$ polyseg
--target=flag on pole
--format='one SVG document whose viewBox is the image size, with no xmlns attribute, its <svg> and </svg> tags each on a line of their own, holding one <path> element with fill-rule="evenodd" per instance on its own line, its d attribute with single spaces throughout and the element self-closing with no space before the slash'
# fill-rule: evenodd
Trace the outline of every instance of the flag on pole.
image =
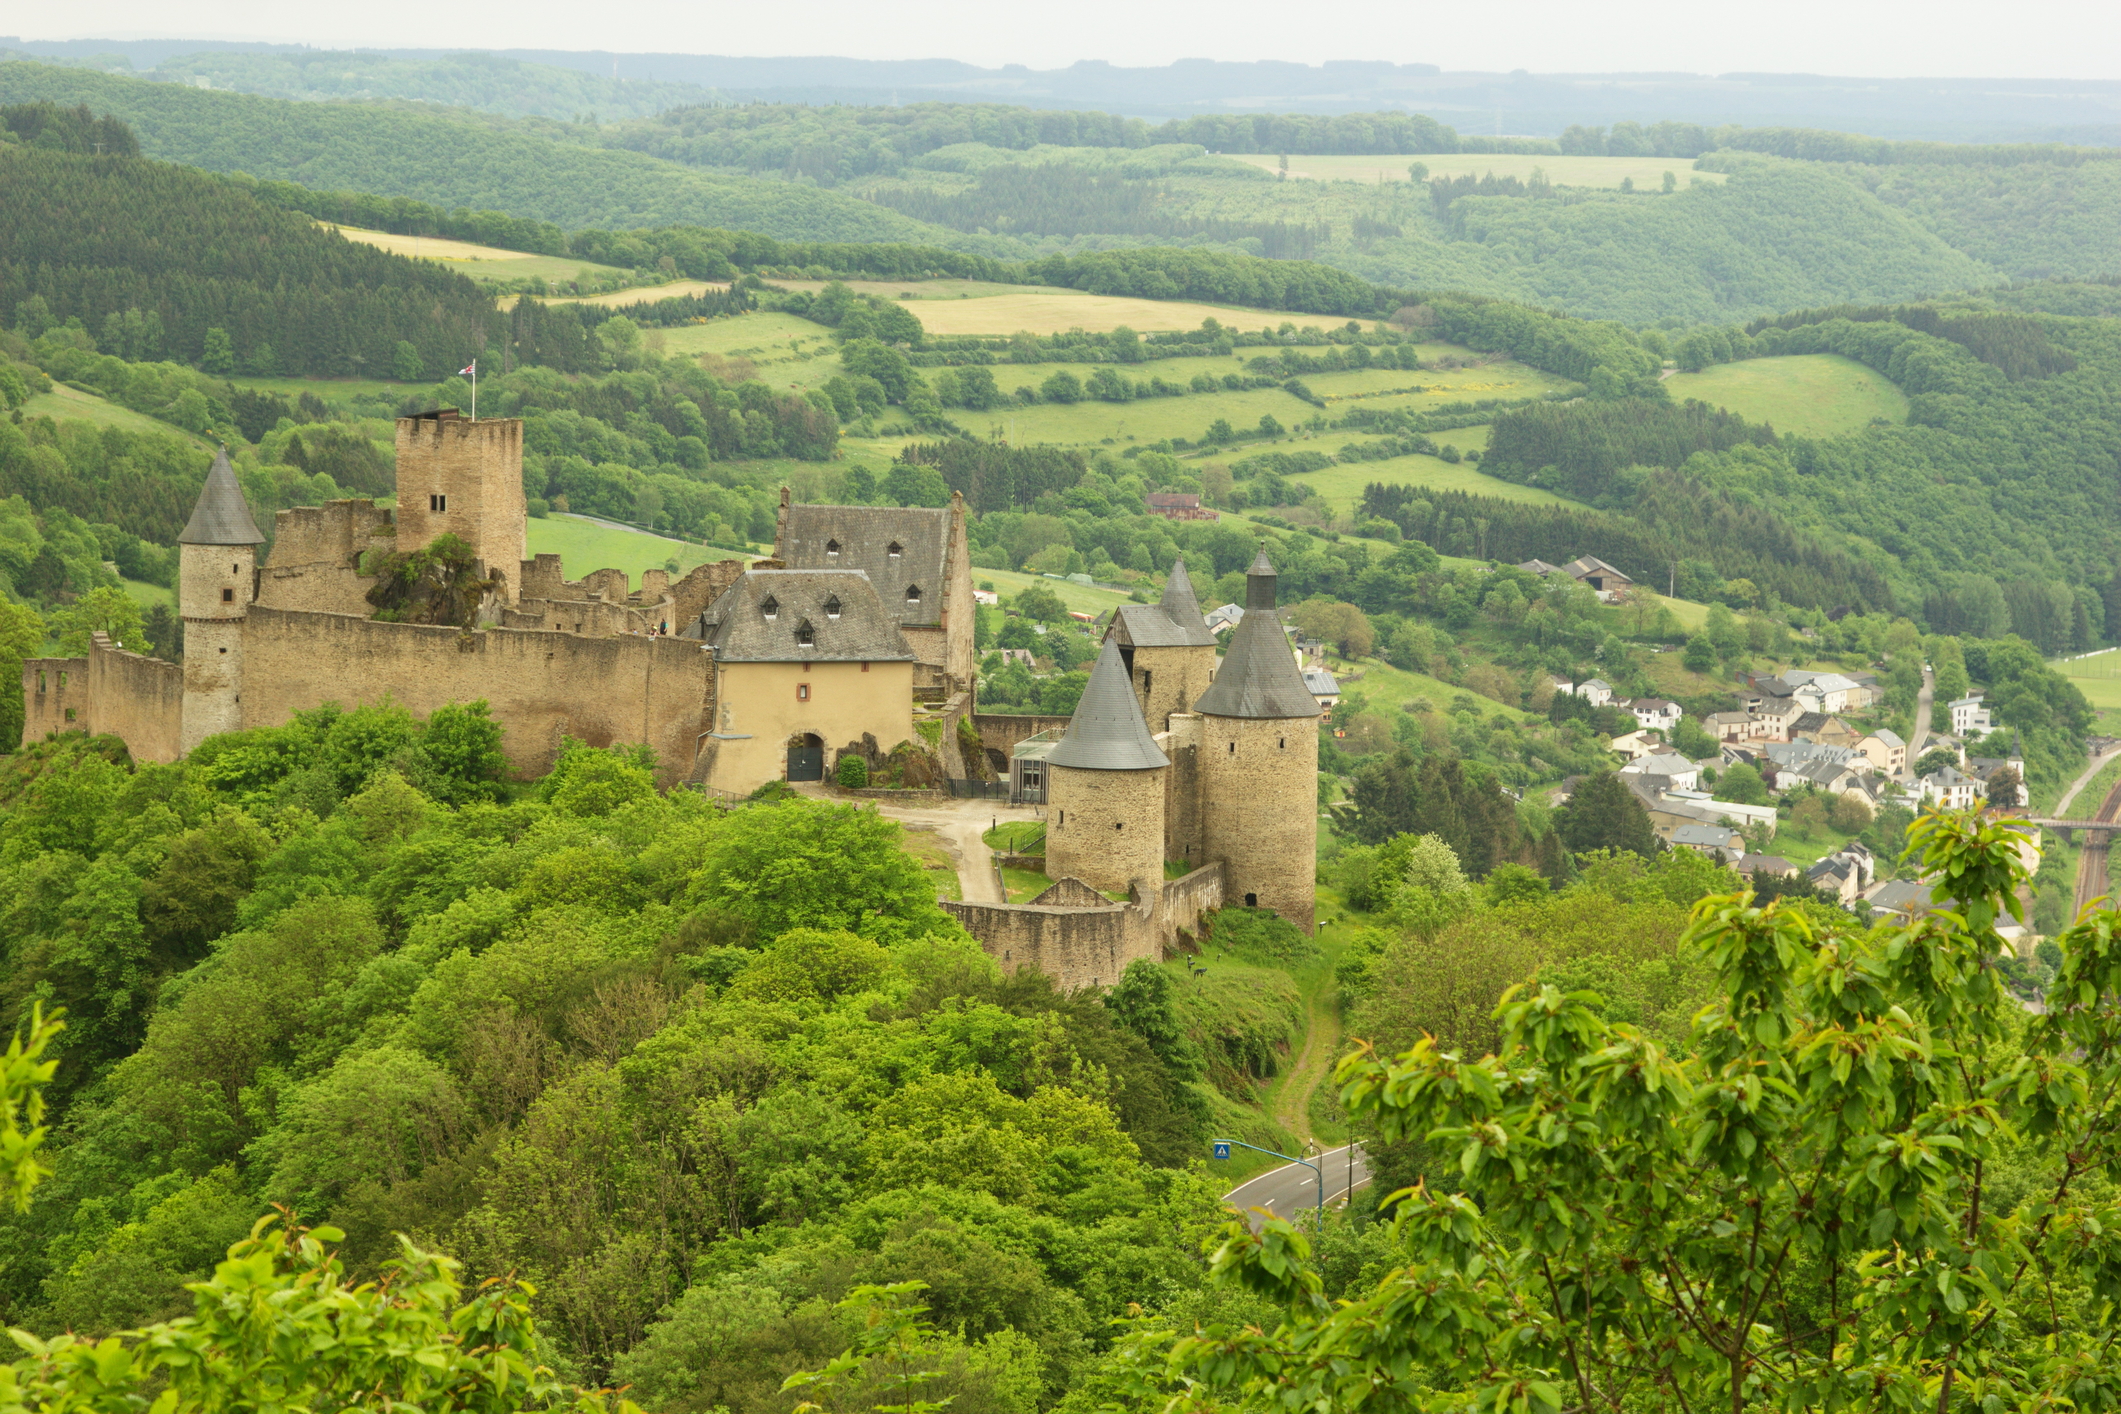
<svg viewBox="0 0 2121 1414">
<path fill-rule="evenodd" d="M 469 376 L 472 381 L 472 420 L 476 422 L 477 394 L 477 360 L 475 359 L 459 372 L 459 376 Z"/>
<path fill-rule="evenodd" d="M 471 376 L 475 375 L 477 367 L 477 363 L 474 359 L 471 364 L 460 370 L 458 376 Z"/>
</svg>

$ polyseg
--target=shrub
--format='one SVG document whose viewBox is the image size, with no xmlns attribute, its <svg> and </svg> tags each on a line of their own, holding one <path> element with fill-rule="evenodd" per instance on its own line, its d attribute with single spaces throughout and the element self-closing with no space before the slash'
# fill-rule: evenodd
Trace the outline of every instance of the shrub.
<svg viewBox="0 0 2121 1414">
<path fill-rule="evenodd" d="M 857 754 L 848 754 L 841 757 L 837 763 L 836 776 L 839 785 L 844 789 L 857 790 L 866 788 L 869 784 L 870 776 L 868 764 L 865 758 Z"/>
</svg>

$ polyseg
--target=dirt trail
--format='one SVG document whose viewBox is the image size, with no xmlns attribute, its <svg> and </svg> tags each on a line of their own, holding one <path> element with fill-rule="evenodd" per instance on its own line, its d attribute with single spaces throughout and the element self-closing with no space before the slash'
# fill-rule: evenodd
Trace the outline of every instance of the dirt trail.
<svg viewBox="0 0 2121 1414">
<path fill-rule="evenodd" d="M 1312 1096 L 1329 1078 L 1340 1049 L 1341 1028 L 1334 1004 L 1333 976 L 1330 970 L 1324 970 L 1307 1002 L 1306 1032 L 1302 1047 L 1292 1062 L 1284 1082 L 1276 1090 L 1271 1115 L 1275 1122 L 1302 1139 L 1313 1140 L 1309 1111 Z"/>
</svg>

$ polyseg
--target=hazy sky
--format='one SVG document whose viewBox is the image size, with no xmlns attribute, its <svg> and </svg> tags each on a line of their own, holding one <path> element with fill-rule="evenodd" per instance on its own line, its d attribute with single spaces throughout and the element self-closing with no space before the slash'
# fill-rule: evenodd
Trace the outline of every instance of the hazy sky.
<svg viewBox="0 0 2121 1414">
<path fill-rule="evenodd" d="M 2121 78 L 2121 7 L 2110 0 L 2022 0 L 2002 7 L 1988 0 L 1788 0 L 1768 6 L 1705 3 L 1701 0 L 1339 0 L 1316 8 L 1250 0 L 1072 0 L 1060 5 L 966 0 L 880 5 L 871 0 L 798 0 L 740 5 L 644 0 L 608 8 L 549 0 L 436 4 L 429 0 L 371 0 L 359 5 L 289 5 L 283 0 L 73 0 L 65 5 L 22 6 L 0 24 L 29 38 L 226 38 L 345 46 L 599 49 L 744 55 L 835 55 L 880 58 L 950 57 L 990 66 L 1013 62 L 1046 69 L 1089 58 L 1140 66 L 1189 57 L 1241 60 L 1389 59 L 1458 69 L 1568 71 L 1797 72 L 1888 77 L 1945 76 Z"/>
</svg>

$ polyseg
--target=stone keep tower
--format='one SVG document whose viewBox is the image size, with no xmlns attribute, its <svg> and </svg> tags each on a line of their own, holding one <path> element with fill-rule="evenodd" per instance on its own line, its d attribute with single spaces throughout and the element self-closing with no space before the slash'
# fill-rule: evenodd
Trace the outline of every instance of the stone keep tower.
<svg viewBox="0 0 2121 1414">
<path fill-rule="evenodd" d="M 1167 731 L 1171 714 L 1189 712 L 1192 703 L 1209 687 L 1216 671 L 1215 638 L 1205 623 L 1182 559 L 1175 561 L 1159 604 L 1120 606 L 1110 636 L 1119 643 L 1121 657 L 1130 672 L 1135 693 L 1152 732 Z"/>
<path fill-rule="evenodd" d="M 1160 887 L 1163 879 L 1165 780 L 1168 759 L 1151 738 L 1115 641 L 1107 638 L 1063 741 L 1047 756 L 1047 873 L 1054 879 L 1073 877 L 1101 891 L 1122 891 L 1139 881 L 1145 895 Z"/>
<path fill-rule="evenodd" d="M 527 506 L 522 483 L 523 423 L 518 419 L 466 419 L 454 408 L 398 419 L 396 431 L 397 549 L 402 552 L 418 551 L 446 532 L 468 543 L 485 572 L 503 575 L 501 599 L 512 604 L 519 596 L 521 565 L 525 558 Z"/>
<path fill-rule="evenodd" d="M 1276 609 L 1276 573 L 1263 550 L 1248 569 L 1245 611 L 1212 685 L 1200 698 L 1199 807 L 1204 857 L 1224 863 L 1225 901 L 1270 909 L 1309 932 L 1314 927 L 1317 812 L 1317 702 L 1304 683 Z"/>
<path fill-rule="evenodd" d="M 179 748 L 186 755 L 208 736 L 240 729 L 244 630 L 248 609 L 255 595 L 255 547 L 264 541 L 245 501 L 223 448 L 216 456 L 189 521 L 179 537 L 180 553 L 179 607 L 185 634 L 184 675 Z"/>
</svg>

